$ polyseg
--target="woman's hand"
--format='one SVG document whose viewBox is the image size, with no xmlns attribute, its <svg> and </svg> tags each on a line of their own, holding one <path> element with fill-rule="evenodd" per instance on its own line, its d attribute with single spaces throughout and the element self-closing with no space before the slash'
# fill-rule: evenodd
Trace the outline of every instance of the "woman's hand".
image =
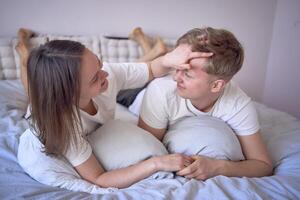
<svg viewBox="0 0 300 200">
<path fill-rule="evenodd" d="M 210 52 L 192 52 L 191 47 L 191 46 L 186 44 L 182 44 L 178 46 L 175 49 L 168 53 L 163 56 L 159 57 L 152 61 L 148 63 L 149 71 L 149 81 L 153 80 L 153 78 L 161 77 L 164 76 L 174 69 L 184 70 L 185 69 L 190 69 L 190 65 L 189 63 L 191 59 L 198 58 L 206 58 L 210 57 L 214 54 Z"/>
<path fill-rule="evenodd" d="M 182 154 L 167 154 L 169 155 L 157 156 L 152 158 L 155 166 L 156 171 L 178 171 L 190 165 L 193 161 L 193 159 L 188 156 L 186 156 Z"/>
<path fill-rule="evenodd" d="M 198 58 L 207 58 L 212 56 L 214 54 L 210 52 L 192 52 L 191 47 L 190 45 L 186 44 L 182 44 L 178 46 L 175 49 L 170 52 L 166 54 L 162 57 L 162 65 L 166 67 L 171 67 L 182 70 L 185 69 L 189 69 L 190 67 L 189 62 L 191 59 Z"/>
<path fill-rule="evenodd" d="M 215 176 L 218 175 L 218 170 L 220 166 L 220 160 L 213 159 L 208 157 L 195 155 L 196 156 L 192 156 L 193 160 L 194 160 L 193 163 L 181 170 L 177 172 L 177 175 L 182 176 L 183 176 L 190 179 L 193 178 L 199 180 L 205 180 L 207 179 Z"/>
</svg>

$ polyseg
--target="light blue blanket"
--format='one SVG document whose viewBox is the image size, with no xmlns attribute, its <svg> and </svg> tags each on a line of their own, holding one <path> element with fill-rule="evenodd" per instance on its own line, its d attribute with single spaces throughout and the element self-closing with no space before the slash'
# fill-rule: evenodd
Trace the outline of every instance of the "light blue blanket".
<svg viewBox="0 0 300 200">
<path fill-rule="evenodd" d="M 272 157 L 275 168 L 273 176 L 260 178 L 241 178 L 218 176 L 204 181 L 190 180 L 180 177 L 150 177 L 135 184 L 128 188 L 119 190 L 107 190 L 107 194 L 93 194 L 82 192 L 76 192 L 56 187 L 52 187 L 44 185 L 34 180 L 24 172 L 19 165 L 16 157 L 17 153 L 20 134 L 29 126 L 23 118 L 27 103 L 23 90 L 19 81 L 0 81 L 0 199 L 106 199 L 214 199 L 300 199 L 300 121 L 287 114 L 267 107 L 261 104 L 256 104 L 264 138 Z"/>
</svg>

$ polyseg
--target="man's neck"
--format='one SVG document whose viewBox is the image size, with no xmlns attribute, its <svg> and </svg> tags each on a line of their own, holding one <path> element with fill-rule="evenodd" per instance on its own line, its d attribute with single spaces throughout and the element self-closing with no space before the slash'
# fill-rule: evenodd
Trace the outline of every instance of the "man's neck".
<svg viewBox="0 0 300 200">
<path fill-rule="evenodd" d="M 204 99 L 195 99 L 197 100 L 190 99 L 191 102 L 194 107 L 198 110 L 202 112 L 209 112 L 213 107 L 216 102 L 221 95 L 223 93 L 219 93 L 215 95 L 213 95 Z"/>
</svg>

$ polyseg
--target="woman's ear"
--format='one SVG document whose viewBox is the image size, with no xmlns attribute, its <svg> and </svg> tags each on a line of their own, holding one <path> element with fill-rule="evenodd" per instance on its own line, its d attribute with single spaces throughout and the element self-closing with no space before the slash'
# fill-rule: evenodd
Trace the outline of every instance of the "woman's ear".
<svg viewBox="0 0 300 200">
<path fill-rule="evenodd" d="M 216 93 L 222 91 L 226 84 L 226 81 L 222 79 L 218 79 L 218 80 L 213 81 L 211 89 L 211 92 Z"/>
</svg>

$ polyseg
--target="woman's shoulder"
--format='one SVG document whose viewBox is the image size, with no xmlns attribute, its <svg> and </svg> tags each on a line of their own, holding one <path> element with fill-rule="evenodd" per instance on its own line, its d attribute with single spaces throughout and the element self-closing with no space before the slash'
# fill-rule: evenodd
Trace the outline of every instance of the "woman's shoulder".
<svg viewBox="0 0 300 200">
<path fill-rule="evenodd" d="M 33 146 L 40 148 L 43 146 L 39 139 L 38 138 L 36 131 L 32 128 L 29 128 L 25 130 L 20 137 L 20 141 L 19 146 L 26 146 L 35 147 Z"/>
</svg>

